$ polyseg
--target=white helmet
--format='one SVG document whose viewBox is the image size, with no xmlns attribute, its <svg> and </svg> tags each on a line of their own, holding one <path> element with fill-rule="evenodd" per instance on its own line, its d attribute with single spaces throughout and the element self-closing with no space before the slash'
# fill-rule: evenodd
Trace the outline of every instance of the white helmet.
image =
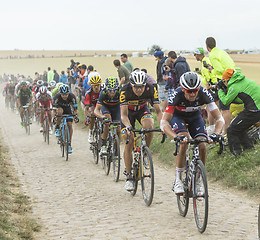
<svg viewBox="0 0 260 240">
<path fill-rule="evenodd" d="M 134 70 L 136 71 L 133 71 L 130 75 L 129 79 L 131 84 L 134 85 L 144 85 L 146 84 L 147 76 L 145 72 L 138 70 Z"/>
<path fill-rule="evenodd" d="M 54 88 L 56 86 L 56 82 L 53 80 L 49 82 L 49 87 Z"/>
<path fill-rule="evenodd" d="M 193 72 L 187 72 L 183 74 L 180 79 L 180 83 L 181 87 L 188 90 L 191 89 L 196 89 L 200 87 L 201 83 L 201 79 L 199 75 L 197 73 Z"/>
</svg>

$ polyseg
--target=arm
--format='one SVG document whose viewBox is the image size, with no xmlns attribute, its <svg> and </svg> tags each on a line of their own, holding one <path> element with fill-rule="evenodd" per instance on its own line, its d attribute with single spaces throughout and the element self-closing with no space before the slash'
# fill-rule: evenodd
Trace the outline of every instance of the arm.
<svg viewBox="0 0 260 240">
<path fill-rule="evenodd" d="M 153 106 L 156 112 L 157 118 L 157 122 L 158 120 L 159 124 L 162 118 L 162 112 L 160 106 L 160 104 L 154 104 Z"/>
<path fill-rule="evenodd" d="M 238 93 L 239 93 L 235 88 L 231 87 L 230 88 L 229 86 L 228 91 L 226 95 L 223 90 L 219 90 L 218 93 L 218 95 L 220 99 L 223 103 L 224 105 L 228 105 L 236 98 L 237 98 Z"/>
<path fill-rule="evenodd" d="M 209 110 L 213 117 L 216 122 L 215 126 L 215 130 L 214 133 L 219 134 L 221 134 L 223 127 L 225 123 L 224 119 L 215 103 L 213 102 L 209 104 L 207 104 Z"/>
<path fill-rule="evenodd" d="M 162 120 L 160 122 L 160 127 L 163 132 L 172 138 L 175 138 L 177 136 L 173 130 L 172 132 L 172 129 L 169 123 L 170 123 L 170 122 L 172 118 L 173 114 L 166 112 L 165 111 L 162 117 Z"/>
<path fill-rule="evenodd" d="M 119 86 L 122 86 L 123 85 L 125 81 L 125 77 L 121 77 L 123 78 L 120 78 L 120 81 Z"/>
<path fill-rule="evenodd" d="M 128 105 L 122 105 L 120 106 L 121 116 L 121 120 L 123 124 L 127 127 L 131 126 L 131 124 L 128 117 Z"/>
<path fill-rule="evenodd" d="M 106 116 L 104 115 L 100 112 L 100 111 L 102 107 L 102 105 L 101 104 L 97 104 L 94 110 L 94 113 L 97 117 L 102 119 L 102 118 Z"/>
</svg>

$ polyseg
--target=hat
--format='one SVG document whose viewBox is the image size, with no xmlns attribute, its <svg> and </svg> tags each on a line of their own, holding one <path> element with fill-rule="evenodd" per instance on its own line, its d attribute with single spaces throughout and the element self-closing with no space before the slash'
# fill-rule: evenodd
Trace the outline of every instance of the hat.
<svg viewBox="0 0 260 240">
<path fill-rule="evenodd" d="M 160 55 L 164 55 L 164 52 L 160 51 L 156 51 L 154 54 L 155 57 L 159 57 Z"/>
<path fill-rule="evenodd" d="M 204 52 L 203 48 L 197 48 L 194 50 L 194 54 L 204 54 Z"/>
<path fill-rule="evenodd" d="M 228 69 L 223 73 L 222 78 L 222 79 L 227 80 L 231 79 L 231 78 L 234 73 L 234 69 Z"/>
</svg>

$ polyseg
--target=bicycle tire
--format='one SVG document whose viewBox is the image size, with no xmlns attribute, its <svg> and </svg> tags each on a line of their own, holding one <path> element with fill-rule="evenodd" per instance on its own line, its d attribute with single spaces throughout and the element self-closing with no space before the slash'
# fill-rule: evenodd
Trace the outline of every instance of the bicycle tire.
<svg viewBox="0 0 260 240">
<path fill-rule="evenodd" d="M 27 126 L 27 124 L 26 111 L 24 111 L 23 120 L 23 126 L 25 129 L 26 135 L 27 133 L 27 129 L 28 131 Z"/>
<path fill-rule="evenodd" d="M 59 140 L 60 144 L 61 152 L 63 158 L 65 154 L 64 139 L 64 126 L 60 129 L 60 133 L 61 135 Z"/>
<path fill-rule="evenodd" d="M 46 128 L 47 130 L 46 125 L 46 120 L 44 117 L 43 126 L 43 138 L 45 143 L 47 139 L 46 134 Z"/>
<path fill-rule="evenodd" d="M 204 165 L 201 160 L 197 160 L 197 164 L 195 167 L 195 176 L 193 176 L 193 205 L 195 221 L 199 232 L 202 233 L 206 230 L 208 218 L 208 193 L 207 180 L 206 173 Z M 203 185 L 204 190 L 203 195 L 198 195 L 197 192 L 196 186 L 196 182 L 199 176 L 200 176 L 202 181 L 201 182 Z"/>
<path fill-rule="evenodd" d="M 141 183 L 142 193 L 144 201 L 147 206 L 150 206 L 153 200 L 154 190 L 154 170 L 153 166 L 152 155 L 150 149 L 146 146 L 145 146 L 142 151 L 143 153 L 142 158 L 140 162 L 141 162 L 140 171 L 141 169 Z"/>
<path fill-rule="evenodd" d="M 94 137 L 94 143 L 92 143 L 92 150 L 94 162 L 96 164 L 98 164 L 99 158 L 98 143 L 98 133 L 96 128 L 95 128 L 93 133 Z"/>
<path fill-rule="evenodd" d="M 67 124 L 64 128 L 64 141 L 65 155 L 65 160 L 68 161 L 68 157 L 69 153 L 68 154 L 69 140 L 69 132 Z"/>
<path fill-rule="evenodd" d="M 120 144 L 118 135 L 115 135 L 113 139 L 113 146 L 112 153 L 113 169 L 113 173 L 115 182 L 118 182 L 120 174 Z"/>
<path fill-rule="evenodd" d="M 192 190 L 187 188 L 187 176 L 188 174 L 186 169 L 183 173 L 184 178 L 183 179 L 184 189 L 184 193 L 182 194 L 177 194 L 177 205 L 178 203 L 179 214 L 183 217 L 185 217 L 187 214 L 189 206 L 189 192 Z"/>
<path fill-rule="evenodd" d="M 46 136 L 47 144 L 49 144 L 49 125 L 48 118 L 46 118 Z"/>
<path fill-rule="evenodd" d="M 136 165 L 134 164 L 132 172 L 133 182 L 133 184 L 134 188 L 132 192 L 131 190 L 131 195 L 134 196 L 135 196 L 136 192 L 137 192 L 138 184 L 139 177 L 140 171 L 139 162 L 141 161 L 138 161 L 138 165 Z M 134 160 L 135 162 L 135 159 Z"/>
<path fill-rule="evenodd" d="M 30 135 L 30 120 L 29 113 L 27 110 L 26 114 L 27 128 L 27 134 Z"/>
<path fill-rule="evenodd" d="M 109 175 L 111 162 L 109 158 L 108 159 L 108 155 L 104 155 L 103 157 L 102 155 L 102 159 L 104 166 L 104 170 L 106 175 Z"/>
</svg>

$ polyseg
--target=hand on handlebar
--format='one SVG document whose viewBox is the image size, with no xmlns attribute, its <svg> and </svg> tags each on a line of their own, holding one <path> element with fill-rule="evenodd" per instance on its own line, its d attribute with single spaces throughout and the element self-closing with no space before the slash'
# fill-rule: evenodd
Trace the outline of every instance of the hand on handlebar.
<svg viewBox="0 0 260 240">
<path fill-rule="evenodd" d="M 103 122 L 106 123 L 110 123 L 111 122 L 109 118 L 107 117 L 103 117 Z"/>
<path fill-rule="evenodd" d="M 187 137 L 183 135 L 178 135 L 180 136 L 176 136 L 174 139 L 175 142 L 181 142 L 179 143 L 186 142 L 187 142 L 188 138 Z"/>
</svg>

